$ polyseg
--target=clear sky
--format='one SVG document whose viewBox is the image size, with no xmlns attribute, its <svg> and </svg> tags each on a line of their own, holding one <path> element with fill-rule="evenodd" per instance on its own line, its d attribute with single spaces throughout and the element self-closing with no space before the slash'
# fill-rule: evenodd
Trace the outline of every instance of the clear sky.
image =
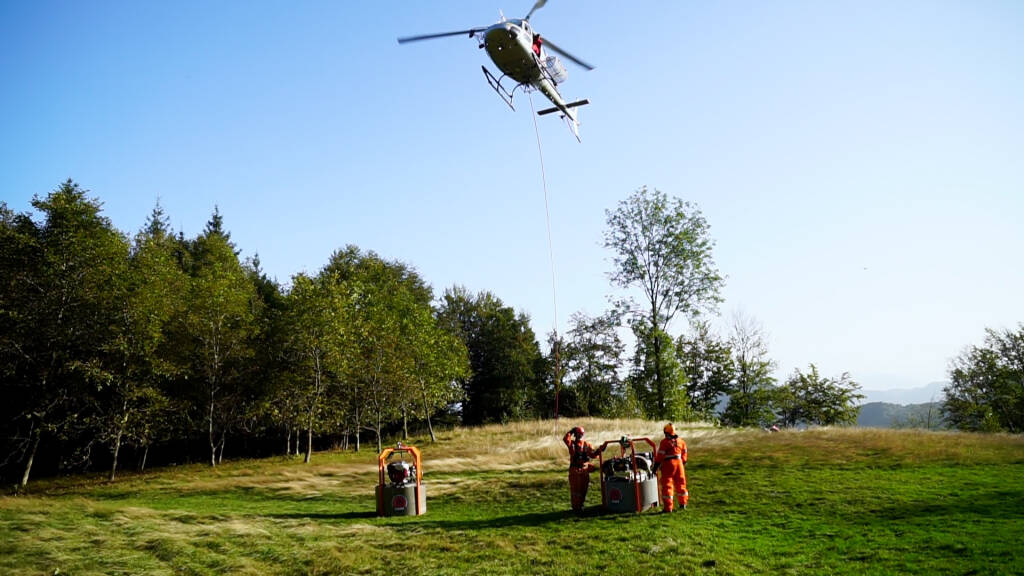
<svg viewBox="0 0 1024 576">
<path fill-rule="evenodd" d="M 500 16 L 522 17 L 533 2 L 246 2 L 30 1 L 0 1 L 0 198 L 19 211 L 70 177 L 104 201 L 105 213 L 123 232 L 137 231 L 159 199 L 175 228 L 196 236 L 217 204 L 243 257 L 258 253 L 265 270 L 285 285 L 294 273 L 319 271 L 333 251 L 349 243 L 413 265 L 438 293 L 454 284 L 493 292 L 507 304 L 529 313 L 540 340 L 556 323 L 563 332 L 573 311 L 596 315 L 607 309 L 609 254 L 601 245 L 606 212 L 644 184 L 699 205 L 711 227 L 718 267 L 728 277 L 719 326 L 738 310 L 764 325 L 781 377 L 814 361 L 827 376 L 848 371 L 868 389 L 918 386 L 945 378 L 949 360 L 967 345 L 982 342 L 984 327 L 1015 328 L 1024 316 L 1024 3 L 1014 0 L 929 1 L 625 2 L 552 0 L 532 17 L 534 28 L 597 68 L 589 73 L 571 66 L 563 96 L 592 100 L 582 111 L 582 144 L 553 115 L 539 119 L 555 258 L 554 299 L 538 148 L 527 95 L 516 93 L 517 112 L 510 111 L 488 87 L 479 66 L 491 64 L 472 39 L 457 37 L 399 46 L 396 37 L 490 25 Z"/>
</svg>

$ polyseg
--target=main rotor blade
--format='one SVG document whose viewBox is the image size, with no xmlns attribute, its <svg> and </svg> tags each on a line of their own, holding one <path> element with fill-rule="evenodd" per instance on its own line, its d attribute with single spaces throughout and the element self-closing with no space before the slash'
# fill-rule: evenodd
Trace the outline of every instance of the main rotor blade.
<svg viewBox="0 0 1024 576">
<path fill-rule="evenodd" d="M 534 12 L 538 9 L 542 7 L 546 4 L 547 0 L 537 0 L 537 1 L 526 16 L 524 20 L 528 21 Z"/>
<path fill-rule="evenodd" d="M 428 34 L 398 38 L 398 43 L 402 44 L 410 42 L 460 35 L 467 35 L 471 37 L 477 33 L 486 30 L 486 28 L 473 28 L 470 29 L 458 31 Z"/>
<path fill-rule="evenodd" d="M 595 67 L 583 61 L 562 49 L 552 42 L 547 37 L 543 37 L 543 45 L 560 55 L 589 71 L 594 69 Z"/>
</svg>

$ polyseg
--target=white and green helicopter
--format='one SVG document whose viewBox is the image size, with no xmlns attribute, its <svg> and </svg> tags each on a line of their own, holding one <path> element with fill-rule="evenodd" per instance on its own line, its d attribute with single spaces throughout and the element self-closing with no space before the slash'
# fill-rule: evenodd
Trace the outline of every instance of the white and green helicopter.
<svg viewBox="0 0 1024 576">
<path fill-rule="evenodd" d="M 566 81 L 568 73 L 557 56 L 547 54 L 549 50 L 588 70 L 593 70 L 592 66 L 565 51 L 532 29 L 529 20 L 533 13 L 545 4 L 547 0 L 538 0 L 524 19 L 506 19 L 502 13 L 501 21 L 489 26 L 456 31 L 404 37 L 398 39 L 399 44 L 451 36 L 465 35 L 478 40 L 479 48 L 484 48 L 493 62 L 503 74 L 498 79 L 483 65 L 482 70 L 489 84 L 514 111 L 513 94 L 519 86 L 526 90 L 538 89 L 555 106 L 538 111 L 538 115 L 560 112 L 575 136 L 579 140 L 579 122 L 575 108 L 590 103 L 586 98 L 567 103 L 559 93 L 556 86 Z M 517 83 L 510 92 L 502 83 L 506 76 Z"/>
</svg>

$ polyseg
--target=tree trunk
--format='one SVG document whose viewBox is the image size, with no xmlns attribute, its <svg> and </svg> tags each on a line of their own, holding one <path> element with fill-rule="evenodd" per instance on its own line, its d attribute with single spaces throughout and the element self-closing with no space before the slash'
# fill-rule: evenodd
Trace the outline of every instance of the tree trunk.
<svg viewBox="0 0 1024 576">
<path fill-rule="evenodd" d="M 407 441 L 409 437 L 408 430 L 408 411 L 407 407 L 403 407 L 403 440 Z"/>
<path fill-rule="evenodd" d="M 290 456 L 291 452 L 291 427 L 286 424 L 286 450 L 285 452 L 286 456 Z"/>
<path fill-rule="evenodd" d="M 355 423 L 355 452 L 360 452 L 360 424 L 358 420 Z"/>
<path fill-rule="evenodd" d="M 211 466 L 214 467 L 217 465 L 217 458 L 216 460 L 217 448 L 215 440 L 213 421 L 214 419 L 214 397 L 211 389 L 210 401 L 208 413 L 208 438 L 211 451 Z"/>
<path fill-rule="evenodd" d="M 143 453 L 139 467 L 139 472 L 143 472 L 145 468 L 146 462 L 148 455 L 149 445 L 148 443 L 144 445 Z"/>
<path fill-rule="evenodd" d="M 226 443 L 226 431 L 223 431 L 219 440 L 217 448 L 219 448 L 219 453 L 217 456 L 216 463 L 218 464 L 222 463 L 223 459 L 224 451 Z M 215 454 L 217 451 L 215 447 Z"/>
<path fill-rule="evenodd" d="M 312 441 L 314 420 L 319 397 L 319 393 L 317 393 L 314 398 L 309 408 L 307 415 L 307 442 L 304 462 L 309 463 L 311 459 L 312 449 Z M 318 373 L 315 380 L 317 388 L 319 389 L 320 383 L 320 378 Z"/>
<path fill-rule="evenodd" d="M 659 417 L 663 418 L 667 417 L 666 410 L 665 394 L 661 363 L 661 342 L 660 335 L 655 328 L 652 332 L 655 360 L 655 381 L 657 397 L 657 404 Z"/>
<path fill-rule="evenodd" d="M 554 341 L 555 370 L 554 385 L 555 383 L 554 397 L 554 419 L 557 423 L 559 419 L 559 398 L 561 378 L 560 361 L 560 341 L 557 334 L 557 326 Z"/>
<path fill-rule="evenodd" d="M 112 483 L 115 479 L 119 453 L 123 431 L 123 425 L 118 431 L 114 441 L 114 445 L 112 463 L 109 479 Z"/>
<path fill-rule="evenodd" d="M 129 416 L 127 399 L 125 399 L 122 407 L 123 415 L 114 442 L 112 463 L 109 481 L 113 482 L 115 479 L 118 462 L 118 458 L 124 432 Z"/>
<path fill-rule="evenodd" d="M 377 448 L 377 452 L 378 454 L 382 452 L 382 444 L 381 427 L 382 423 L 381 422 L 381 418 L 378 411 L 377 423 L 375 433 L 376 434 Z"/>
<path fill-rule="evenodd" d="M 34 438 L 32 441 L 32 447 L 30 451 L 19 487 L 24 488 L 27 484 L 29 480 L 31 470 L 39 443 L 41 438 L 41 431 L 37 428 L 34 432 Z"/>
<path fill-rule="evenodd" d="M 429 432 L 432 444 L 436 442 L 435 434 L 433 429 L 429 411 L 427 405 L 427 400 L 425 391 L 421 385 L 421 394 L 423 403 L 424 411 L 426 418 Z"/>
</svg>

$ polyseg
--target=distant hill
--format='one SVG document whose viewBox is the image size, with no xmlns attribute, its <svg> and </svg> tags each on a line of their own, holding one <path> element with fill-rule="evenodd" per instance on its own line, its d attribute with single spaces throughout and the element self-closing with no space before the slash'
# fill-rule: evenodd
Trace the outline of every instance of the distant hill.
<svg viewBox="0 0 1024 576">
<path fill-rule="evenodd" d="M 950 383 L 946 382 L 933 382 L 921 387 L 902 389 L 874 390 L 867 389 L 860 392 L 865 395 L 862 404 L 877 403 L 884 403 L 901 405 L 922 404 L 933 402 L 941 402 L 944 396 L 943 389 Z"/>
<path fill-rule="evenodd" d="M 938 429 L 945 428 L 941 420 L 941 402 L 904 405 L 881 402 L 871 402 L 861 406 L 856 425 L 863 427 L 888 428 L 908 427 Z"/>
</svg>

